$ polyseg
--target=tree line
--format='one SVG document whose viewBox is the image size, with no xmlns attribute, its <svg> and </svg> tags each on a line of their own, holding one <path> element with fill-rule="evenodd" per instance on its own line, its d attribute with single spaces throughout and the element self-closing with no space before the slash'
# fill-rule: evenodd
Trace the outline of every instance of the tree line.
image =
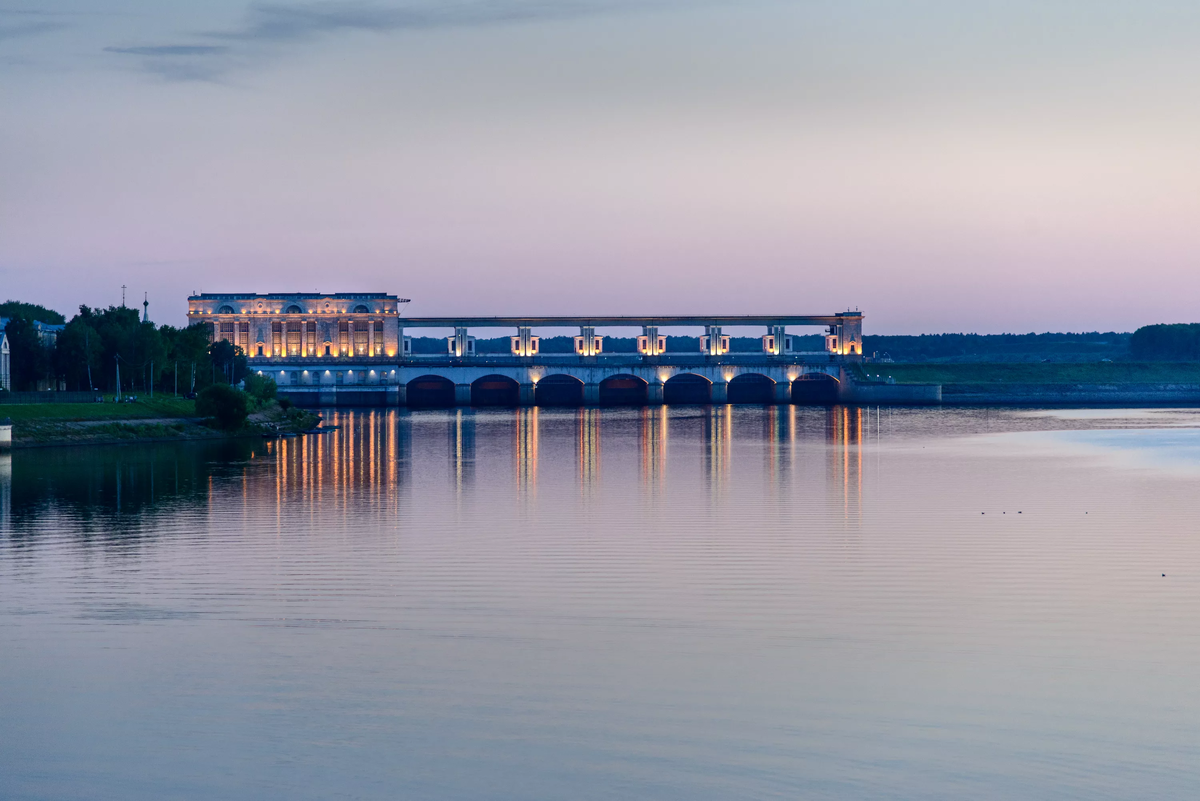
<svg viewBox="0 0 1200 801">
<path fill-rule="evenodd" d="M 149 393 L 151 387 L 159 391 L 186 393 L 200 390 L 215 383 L 232 384 L 241 381 L 247 373 L 246 357 L 242 350 L 223 340 L 210 345 L 207 327 L 203 323 L 181 328 L 141 321 L 138 310 L 124 307 L 93 308 L 83 305 L 69 321 L 55 311 L 31 304 L 9 301 L 0 305 L 0 316 L 9 318 L 5 331 L 9 339 L 12 388 L 16 391 L 37 390 L 39 382 L 53 387 L 64 383 L 67 390 L 94 390 L 110 393 Z M 44 345 L 34 322 L 65 324 L 53 345 Z"/>
<path fill-rule="evenodd" d="M 1160 324 L 1144 326 L 1136 330 L 1130 337 L 1130 355 L 1137 360 L 1146 360 L 1191 361 L 1200 360 L 1200 324 Z"/>
</svg>

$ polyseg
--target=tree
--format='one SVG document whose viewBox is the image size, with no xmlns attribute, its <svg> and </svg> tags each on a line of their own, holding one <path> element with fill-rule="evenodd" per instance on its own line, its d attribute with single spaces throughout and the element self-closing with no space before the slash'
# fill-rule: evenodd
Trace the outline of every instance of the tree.
<svg viewBox="0 0 1200 801">
<path fill-rule="evenodd" d="M 277 392 L 277 385 L 274 378 L 252 373 L 245 377 L 245 392 L 260 403 L 265 403 L 275 399 Z"/>
<path fill-rule="evenodd" d="M 213 384 L 200 392 L 196 401 L 196 411 L 199 416 L 213 418 L 219 428 L 230 431 L 240 429 L 248 417 L 248 396 L 244 392 L 225 384 Z"/>
<path fill-rule="evenodd" d="M 181 329 L 166 325 L 161 326 L 159 330 L 166 344 L 167 352 L 166 358 L 171 370 L 179 369 L 178 385 L 181 392 L 187 393 L 198 387 L 202 388 L 210 383 L 211 372 L 208 351 L 208 326 L 202 323 L 197 323 Z M 171 375 L 171 381 L 174 385 L 175 376 Z"/>
<path fill-rule="evenodd" d="M 1141 360 L 1200 360 L 1200 324 L 1159 324 L 1144 326 L 1136 330 L 1130 338 L 1130 352 L 1133 358 Z"/>
<path fill-rule="evenodd" d="M 211 362 L 217 373 L 223 376 L 228 383 L 235 384 L 242 380 L 248 373 L 247 360 L 245 355 L 240 347 L 235 346 L 226 340 L 216 340 L 208 349 Z"/>
<path fill-rule="evenodd" d="M 21 302 L 10 299 L 0 304 L 0 317 L 23 317 L 29 320 L 50 324 L 62 324 L 66 322 L 64 316 L 60 313 L 40 305 Z"/>
<path fill-rule="evenodd" d="M 158 384 L 158 379 L 163 370 L 167 356 L 167 347 L 163 337 L 153 323 L 146 322 L 139 324 L 135 332 L 134 341 L 134 352 L 133 356 L 136 361 L 135 367 L 145 389 Z"/>
<path fill-rule="evenodd" d="M 85 319 L 77 315 L 58 335 L 54 356 L 56 374 L 65 380 L 69 389 L 91 389 L 97 386 L 96 377 L 102 375 L 103 342 L 100 335 Z"/>
<path fill-rule="evenodd" d="M 10 352 L 10 367 L 12 386 L 15 391 L 29 391 L 36 390 L 38 380 L 46 377 L 52 365 L 50 350 L 41 344 L 41 340 L 32 320 L 23 316 L 15 316 L 9 319 L 5 331 L 9 340 Z"/>
</svg>

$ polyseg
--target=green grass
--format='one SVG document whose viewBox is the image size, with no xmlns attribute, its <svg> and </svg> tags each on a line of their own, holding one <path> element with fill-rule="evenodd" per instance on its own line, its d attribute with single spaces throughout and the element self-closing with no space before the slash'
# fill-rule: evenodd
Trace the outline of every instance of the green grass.
<svg viewBox="0 0 1200 801">
<path fill-rule="evenodd" d="M 1200 362 L 1173 363 L 1169 362 L 1117 362 L 1093 363 L 1047 363 L 889 364 L 862 364 L 863 371 L 870 377 L 893 378 L 899 383 L 982 384 L 996 383 L 1009 384 L 1120 384 L 1137 383 L 1160 384 L 1200 384 Z"/>
<path fill-rule="evenodd" d="M 156 418 L 195 417 L 195 402 L 166 395 L 152 399 L 144 398 L 135 403 L 111 403 L 111 396 L 107 396 L 108 403 L 61 404 L 55 403 L 33 404 L 0 404 L 0 419 L 11 417 L 14 422 L 35 421 L 41 420 L 54 421 L 127 420 Z"/>
</svg>

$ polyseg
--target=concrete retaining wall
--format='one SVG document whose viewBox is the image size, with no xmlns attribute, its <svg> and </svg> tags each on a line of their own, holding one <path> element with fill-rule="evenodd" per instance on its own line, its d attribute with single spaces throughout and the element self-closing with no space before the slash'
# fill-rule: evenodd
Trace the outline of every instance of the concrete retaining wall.
<svg viewBox="0 0 1200 801">
<path fill-rule="evenodd" d="M 942 401 L 946 404 L 983 405 L 1200 405 L 1200 384 L 948 384 L 942 388 Z"/>
<path fill-rule="evenodd" d="M 932 384 L 915 384 L 861 383 L 848 382 L 839 398 L 842 402 L 859 404 L 910 405 L 937 405 L 943 401 L 942 385 Z"/>
</svg>

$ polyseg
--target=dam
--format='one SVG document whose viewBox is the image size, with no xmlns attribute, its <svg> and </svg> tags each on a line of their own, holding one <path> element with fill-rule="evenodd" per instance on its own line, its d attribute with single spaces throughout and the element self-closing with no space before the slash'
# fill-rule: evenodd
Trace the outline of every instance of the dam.
<svg viewBox="0 0 1200 801">
<path fill-rule="evenodd" d="M 859 310 L 820 315 L 473 317 L 404 317 L 400 311 L 407 300 L 385 293 L 220 294 L 189 296 L 189 322 L 207 324 L 211 341 L 225 339 L 247 355 L 250 371 L 275 379 L 281 396 L 300 406 L 406 406 L 655 405 L 665 403 L 730 403 L 939 402 L 941 388 L 883 385 L 867 381 L 861 369 L 863 314 Z M 542 353 L 540 331 L 574 331 L 574 353 Z M 761 346 L 754 352 L 732 352 L 726 329 L 761 329 Z M 607 352 L 600 330 L 626 329 L 636 334 L 636 352 Z M 477 353 L 475 332 L 487 332 L 494 337 L 508 331 L 510 345 L 506 353 Z M 447 332 L 444 352 L 414 353 L 412 334 Z M 824 347 L 816 351 L 799 351 L 795 328 L 820 328 Z M 698 348 L 688 351 L 668 350 L 665 330 L 694 332 Z"/>
</svg>

